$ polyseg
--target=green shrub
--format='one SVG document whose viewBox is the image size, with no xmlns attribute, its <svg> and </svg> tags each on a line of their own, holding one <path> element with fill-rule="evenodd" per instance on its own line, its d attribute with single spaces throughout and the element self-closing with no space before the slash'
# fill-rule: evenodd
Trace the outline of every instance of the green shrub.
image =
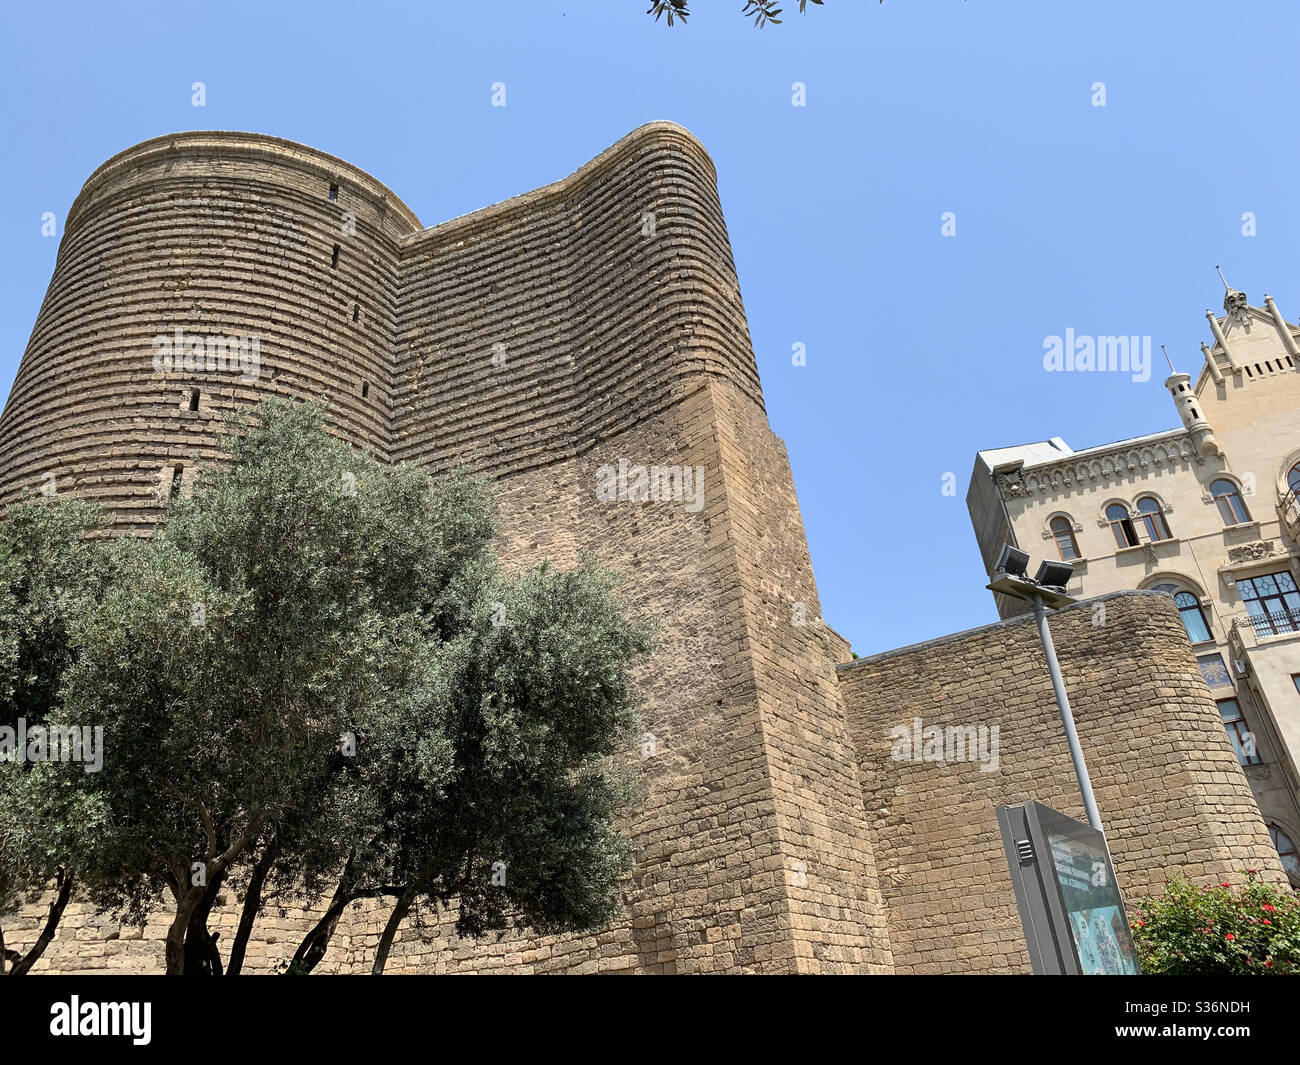
<svg viewBox="0 0 1300 1065">
<path fill-rule="evenodd" d="M 1185 975 L 1300 974 L 1300 901 L 1287 885 L 1265 883 L 1257 870 L 1245 870 L 1249 882 L 1237 888 L 1227 883 L 1199 887 L 1182 878 L 1169 882 L 1164 897 L 1143 899 L 1137 906 L 1137 918 L 1131 924 L 1144 974 Z"/>
</svg>

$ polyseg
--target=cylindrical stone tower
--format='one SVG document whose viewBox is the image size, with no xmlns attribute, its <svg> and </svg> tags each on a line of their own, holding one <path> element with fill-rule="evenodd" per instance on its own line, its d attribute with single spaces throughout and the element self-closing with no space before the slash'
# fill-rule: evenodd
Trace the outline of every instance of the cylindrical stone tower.
<svg viewBox="0 0 1300 1065">
<path fill-rule="evenodd" d="M 121 531 L 149 532 L 197 464 L 219 457 L 219 414 L 270 395 L 329 399 L 337 432 L 387 461 L 414 461 L 438 471 L 461 461 L 496 481 L 502 558 L 511 566 L 589 558 L 626 577 L 619 594 L 630 611 L 659 625 L 662 647 L 634 668 L 653 751 L 643 762 L 644 798 L 625 826 L 638 854 L 621 918 L 592 935 L 520 936 L 467 949 L 447 925 L 397 944 L 390 968 L 661 972 L 885 971 L 891 965 L 886 922 L 833 655 L 847 651 L 824 627 L 787 455 L 767 418 L 711 158 L 682 127 L 660 121 L 638 128 L 563 180 L 427 230 L 383 185 L 338 159 L 292 143 L 250 134 L 192 133 L 151 140 L 114 158 L 94 173 L 71 211 L 51 284 L 0 424 L 0 504 L 54 477 L 58 494 L 101 499 Z M 338 940 L 366 944 L 377 913 L 350 914 Z M 614 471 L 641 476 L 644 494 L 602 491 Z"/>
<path fill-rule="evenodd" d="M 194 462 L 213 457 L 223 412 L 274 394 L 304 398 L 329 397 L 337 425 L 353 441 L 387 458 L 399 238 L 422 228 L 411 210 L 373 178 L 338 158 L 276 138 L 252 134 L 195 132 L 152 139 L 114 156 L 91 175 L 69 213 L 50 284 L 0 422 L 0 501 L 9 502 L 52 481 L 58 493 L 99 500 L 123 530 L 151 528 L 169 487 L 189 478 Z"/>
</svg>

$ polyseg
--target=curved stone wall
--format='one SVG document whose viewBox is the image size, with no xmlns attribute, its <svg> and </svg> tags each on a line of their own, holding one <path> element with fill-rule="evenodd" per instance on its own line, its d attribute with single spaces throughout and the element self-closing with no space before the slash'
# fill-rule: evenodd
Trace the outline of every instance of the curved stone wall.
<svg viewBox="0 0 1300 1065">
<path fill-rule="evenodd" d="M 768 426 L 711 160 L 690 133 L 668 122 L 641 127 L 562 181 L 427 230 L 391 192 L 348 164 L 297 144 L 246 134 L 196 133 L 156 139 L 118 155 L 94 173 L 71 211 L 51 284 L 0 424 L 0 503 L 54 475 L 59 493 L 100 498 L 122 530 L 147 532 L 159 519 L 180 463 L 180 487 L 196 464 L 218 459 L 220 414 L 270 394 L 331 399 L 335 431 L 384 458 L 445 468 L 461 461 L 497 480 L 503 558 L 512 566 L 589 557 L 626 578 L 619 592 L 630 610 L 658 624 L 661 648 L 633 667 L 656 753 L 642 764 L 643 799 L 624 826 L 638 853 L 619 921 L 592 936 L 509 936 L 497 942 L 461 943 L 445 923 L 434 931 L 403 928 L 392 967 L 428 971 L 884 971 L 890 952 L 854 759 L 785 450 Z M 155 967 L 158 941 L 91 931 L 81 910 L 42 964 L 66 970 Z M 259 340 L 258 372 L 154 365 L 153 339 L 249 335 Z M 595 491 L 602 471 L 623 465 L 692 471 L 693 498 L 611 501 Z M 250 969 L 275 969 L 306 916 L 299 912 L 269 925 L 250 947 Z M 341 928 L 330 966 L 367 968 L 375 911 Z M 7 941 L 22 942 L 22 926 L 5 929 Z"/>
<path fill-rule="evenodd" d="M 238 133 L 186 133 L 147 141 L 110 159 L 90 177 L 69 214 L 53 277 L 0 422 L 0 501 L 10 501 L 54 478 L 59 493 L 98 499 L 127 527 L 147 528 L 157 521 L 173 469 L 213 459 L 223 412 L 271 394 L 330 399 L 338 432 L 382 456 L 446 466 L 459 461 L 498 475 L 553 463 L 664 409 L 696 378 L 726 376 L 762 410 L 762 398 L 710 159 L 692 135 L 668 122 L 639 128 L 567 179 L 427 230 L 396 196 L 361 171 L 325 153 L 269 137 Z M 199 362 L 168 364 L 156 338 L 203 354 Z M 243 340 L 239 368 L 217 366 L 227 337 Z"/>
<path fill-rule="evenodd" d="M 762 398 L 711 161 L 694 137 L 666 122 L 642 127 L 563 181 L 414 235 L 404 242 L 393 455 L 444 464 L 460 460 L 500 473 L 552 462 L 665 409 L 694 379 L 717 374 L 739 384 L 761 411 Z"/>
<path fill-rule="evenodd" d="M 53 476 L 59 493 L 101 500 L 126 527 L 149 527 L 159 516 L 159 490 L 177 464 L 185 469 L 214 456 L 222 412 L 272 394 L 330 397 L 338 429 L 358 444 L 387 456 L 389 433 L 388 387 L 395 325 L 399 234 L 418 224 L 411 212 L 372 178 L 332 157 L 265 136 L 195 133 L 151 140 L 113 157 L 90 177 L 69 214 L 52 279 L 0 423 L 0 491 L 6 502 Z M 194 359 L 193 343 L 202 345 L 197 364 L 180 360 L 169 370 L 162 338 Z M 219 366 L 223 342 L 232 336 L 242 343 L 238 365 Z"/>
</svg>

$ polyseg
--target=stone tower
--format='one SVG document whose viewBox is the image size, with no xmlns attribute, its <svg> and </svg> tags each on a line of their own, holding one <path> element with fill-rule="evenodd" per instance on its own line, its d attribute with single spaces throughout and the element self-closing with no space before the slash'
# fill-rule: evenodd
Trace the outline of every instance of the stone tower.
<svg viewBox="0 0 1300 1065">
<path fill-rule="evenodd" d="M 396 195 L 356 167 L 305 146 L 251 133 L 184 133 L 148 140 L 112 158 L 92 174 L 69 213 L 54 273 L 0 422 L 0 502 L 52 483 L 59 493 L 101 501 L 121 532 L 147 533 L 163 515 L 170 487 L 184 488 L 201 464 L 220 460 L 221 414 L 269 396 L 329 399 L 334 431 L 383 459 L 444 469 L 461 460 L 497 482 L 507 562 L 572 564 L 582 553 L 625 575 L 628 605 L 659 623 L 663 650 L 638 667 L 654 754 L 645 760 L 644 801 L 628 826 L 639 855 L 621 922 L 599 935 L 458 944 L 447 926 L 399 944 L 391 967 L 449 970 L 886 971 L 892 963 L 852 746 L 834 667 L 843 645 L 824 627 L 785 447 L 769 428 L 710 157 L 685 129 L 660 121 L 641 127 L 562 181 L 426 230 Z M 636 502 L 598 498 L 599 471 L 610 467 L 697 471 L 694 496 Z M 375 924 L 365 913 L 341 929 L 340 951 Z"/>
</svg>

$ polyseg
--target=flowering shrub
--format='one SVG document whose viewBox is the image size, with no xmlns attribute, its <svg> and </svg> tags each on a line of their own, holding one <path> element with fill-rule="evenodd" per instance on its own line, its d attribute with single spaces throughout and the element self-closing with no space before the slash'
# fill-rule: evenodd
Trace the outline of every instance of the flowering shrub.
<svg viewBox="0 0 1300 1065">
<path fill-rule="evenodd" d="M 1245 870 L 1249 882 L 1235 889 L 1230 883 L 1198 887 L 1181 878 L 1170 882 L 1164 897 L 1143 899 L 1137 906 L 1138 917 L 1130 923 L 1144 973 L 1173 975 L 1242 974 L 1300 974 L 1300 900 L 1285 884 L 1266 884 L 1256 870 Z"/>
</svg>

